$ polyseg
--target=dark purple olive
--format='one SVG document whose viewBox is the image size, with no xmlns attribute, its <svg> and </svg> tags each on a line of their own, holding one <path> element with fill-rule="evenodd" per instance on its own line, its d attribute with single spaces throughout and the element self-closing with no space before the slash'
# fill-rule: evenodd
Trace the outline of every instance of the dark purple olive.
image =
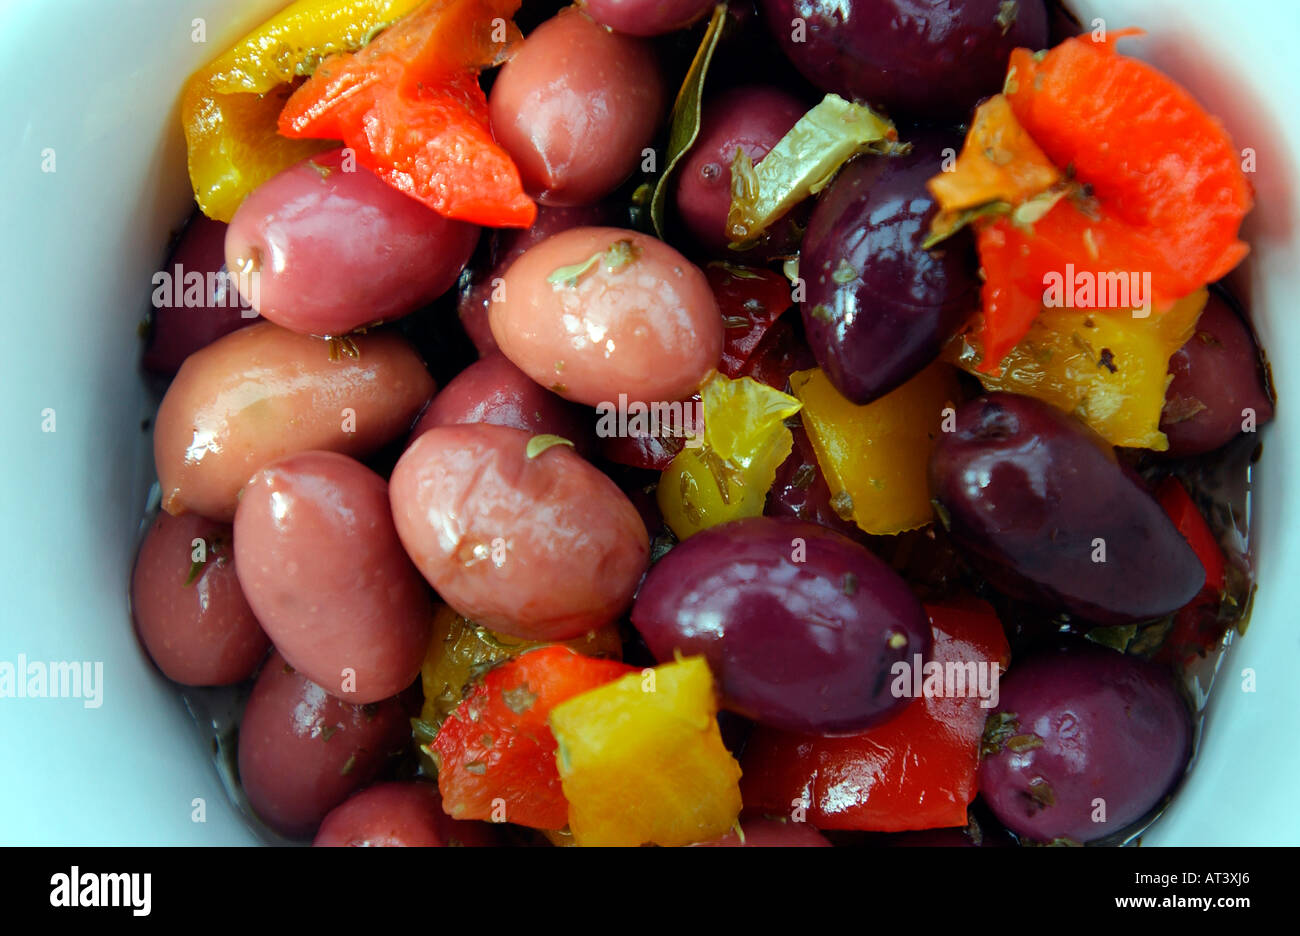
<svg viewBox="0 0 1300 936">
<path fill-rule="evenodd" d="M 700 135 L 677 171 L 675 178 L 675 203 L 679 217 L 700 247 L 709 253 L 736 258 L 727 245 L 726 220 L 731 201 L 731 163 L 739 147 L 756 165 L 794 125 L 808 108 L 795 96 L 773 87 L 746 86 L 731 89 L 706 103 L 702 113 Z M 776 223 L 766 244 L 757 249 L 763 256 L 797 249 L 797 222 L 807 217 L 797 210 Z"/>
<path fill-rule="evenodd" d="M 850 520 L 844 519 L 834 510 L 829 486 L 817 461 L 816 454 L 806 430 L 801 426 L 795 426 L 791 428 L 793 439 L 792 454 L 778 467 L 773 484 L 769 491 L 765 511 L 766 515 L 793 517 L 827 527 L 854 539 L 860 538 L 864 533 Z"/>
<path fill-rule="evenodd" d="M 1017 46 L 1037 50 L 1047 47 L 1048 16 L 1042 0 L 761 0 L 765 22 L 793 64 L 819 89 L 867 101 L 894 116 L 938 121 L 965 119 L 979 98 L 998 92 L 1004 81 L 1009 55 Z"/>
<path fill-rule="evenodd" d="M 863 405 L 894 389 L 936 359 L 942 345 L 979 307 L 979 287 L 974 249 L 968 233 L 963 231 L 932 250 L 922 248 L 936 207 L 924 183 L 939 170 L 944 146 L 961 147 L 958 136 L 937 130 L 904 129 L 903 136 L 914 148 L 903 156 L 862 156 L 847 165 L 818 201 L 803 240 L 800 271 L 808 289 L 801 309 L 808 342 L 829 379 L 846 398 Z"/>
<path fill-rule="evenodd" d="M 143 357 L 143 365 L 147 371 L 167 376 L 174 375 L 188 356 L 230 332 L 258 321 L 256 312 L 240 299 L 225 265 L 225 241 L 227 225 L 196 212 L 185 228 L 164 268 L 155 274 L 152 286 L 153 318 L 149 342 Z"/>
<path fill-rule="evenodd" d="M 672 660 L 676 652 L 705 655 L 720 685 L 724 706 L 763 724 L 794 731 L 824 734 L 856 732 L 890 718 L 911 701 L 891 694 L 891 666 L 929 653 L 931 633 L 926 613 L 900 577 L 860 545 L 821 526 L 787 518 L 756 517 L 714 526 L 677 545 L 652 568 L 639 590 L 631 618 L 658 661 Z"/>
<path fill-rule="evenodd" d="M 1202 454 L 1222 446 L 1249 427 L 1262 426 L 1273 418 L 1273 405 L 1265 386 L 1259 353 L 1248 328 L 1226 298 L 1216 291 L 1212 292 L 1190 340 L 1170 358 L 1169 372 L 1174 376 L 1167 390 L 1160 428 L 1169 439 L 1168 454 L 1178 456 Z"/>
<path fill-rule="evenodd" d="M 1161 617 L 1187 605 L 1203 586 L 1206 572 L 1194 552 L 1154 499 L 1120 467 L 1110 446 L 1083 424 L 1040 400 L 997 392 L 962 405 L 955 414 L 955 431 L 942 433 L 932 453 L 929 467 L 930 489 L 955 546 L 989 582 L 1011 596 L 1036 602 L 1098 624 L 1119 624 Z"/>
<path fill-rule="evenodd" d="M 1084 843 L 1118 836 L 1157 806 L 1182 775 L 1190 756 L 1192 729 L 1189 712 L 1169 672 L 1155 664 L 1100 647 L 1077 645 L 1018 660 L 1001 682 L 999 704 L 986 729 L 986 743 L 997 748 L 982 760 L 979 776 L 980 795 L 1000 821 L 1014 833 L 1037 843 L 1064 839 Z"/>
<path fill-rule="evenodd" d="M 612 222 L 610 209 L 604 205 L 573 207 L 554 207 L 539 205 L 536 218 L 532 226 L 526 229 L 499 229 L 491 232 L 487 248 L 468 273 L 462 277 L 459 289 L 458 308 L 463 327 L 482 357 L 498 350 L 488 323 L 488 311 L 494 292 L 503 288 L 503 278 L 512 263 L 532 246 L 552 235 L 573 227 L 600 226 Z M 503 297 L 498 291 L 498 300 Z"/>
</svg>

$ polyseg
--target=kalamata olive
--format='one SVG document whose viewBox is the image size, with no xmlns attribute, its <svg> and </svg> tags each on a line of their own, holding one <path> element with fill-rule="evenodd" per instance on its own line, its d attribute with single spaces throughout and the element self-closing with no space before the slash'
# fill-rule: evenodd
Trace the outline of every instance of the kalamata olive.
<svg viewBox="0 0 1300 936">
<path fill-rule="evenodd" d="M 459 294 L 458 311 L 463 326 L 481 357 L 498 350 L 491 332 L 488 313 L 494 292 L 501 289 L 506 271 L 527 249 L 554 234 L 569 228 L 607 224 L 613 220 L 613 213 L 606 203 L 596 205 L 572 207 L 539 206 L 533 226 L 525 229 L 514 228 L 492 230 L 487 236 L 487 248 L 481 264 L 477 264 L 462 281 Z"/>
<path fill-rule="evenodd" d="M 392 754 L 410 742 L 410 713 L 402 700 L 394 698 L 366 705 L 346 704 L 292 669 L 277 652 L 267 660 L 248 700 L 239 729 L 238 765 L 241 784 L 255 813 L 274 830 L 291 837 L 308 837 L 329 811 L 376 777 Z"/>
<path fill-rule="evenodd" d="M 965 404 L 956 411 L 954 431 L 941 434 L 929 464 L 930 488 L 953 543 L 989 582 L 1013 597 L 1031 600 L 1099 624 L 1120 624 L 1160 617 L 1187 605 L 1203 586 L 1206 572 L 1189 545 L 1150 494 L 1119 466 L 1113 450 L 1097 435 L 1075 419 L 1034 398 L 996 392 Z"/>
<path fill-rule="evenodd" d="M 808 109 L 798 98 L 777 88 L 761 86 L 745 86 L 731 89 L 706 103 L 702 113 L 700 135 L 674 175 L 675 203 L 678 215 L 699 245 L 708 252 L 735 257 L 728 247 L 726 220 L 731 201 L 731 162 L 739 148 L 757 165 Z M 788 214 L 774 230 L 770 241 L 777 253 L 795 243 L 794 226 L 796 214 Z"/>
<path fill-rule="evenodd" d="M 566 640 L 613 622 L 626 609 L 649 559 L 648 534 L 635 508 L 611 480 L 562 443 L 528 454 L 529 433 L 510 427 L 474 424 L 438 426 L 422 434 L 405 452 L 391 474 L 390 497 L 398 535 L 419 570 L 453 609 L 484 627 L 532 640 Z"/>
<path fill-rule="evenodd" d="M 922 247 L 931 218 L 937 209 L 924 183 L 940 169 L 942 147 L 962 145 L 957 137 L 941 130 L 903 129 L 912 151 L 904 156 L 862 156 L 847 165 L 817 203 L 803 240 L 799 271 L 808 288 L 801 310 L 807 338 L 824 372 L 847 399 L 862 405 L 888 393 L 933 361 L 944 343 L 979 307 L 977 263 L 968 232 L 961 232 L 929 251 Z"/>
<path fill-rule="evenodd" d="M 1220 447 L 1249 427 L 1262 426 L 1273 418 L 1273 405 L 1264 383 L 1259 353 L 1248 328 L 1227 299 L 1218 290 L 1212 290 L 1192 338 L 1170 358 L 1169 371 L 1173 377 L 1168 388 L 1160 428 L 1168 438 L 1170 455 L 1180 456 L 1201 454 Z"/>
<path fill-rule="evenodd" d="M 332 350 L 326 341 L 299 334 L 265 321 L 228 335 L 189 357 L 164 396 L 156 418 L 154 453 L 164 509 L 173 514 L 192 512 L 229 523 L 234 518 L 240 489 L 259 468 L 281 455 L 321 449 L 362 457 L 406 433 L 432 394 L 435 385 L 417 354 L 401 337 L 391 333 L 376 333 L 349 338 L 351 353 Z"/>
<path fill-rule="evenodd" d="M 226 269 L 224 248 L 227 224 L 209 219 L 197 210 L 180 236 L 164 268 L 155 273 L 152 292 L 153 315 L 148 344 L 143 359 L 145 370 L 168 376 L 175 374 L 186 357 L 225 335 L 257 320 L 256 311 L 242 301 Z"/>
<path fill-rule="evenodd" d="M 707 529 L 671 549 L 648 573 L 633 607 L 631 620 L 659 661 L 671 661 L 676 653 L 705 655 L 717 678 L 726 707 L 766 725 L 795 731 L 830 734 L 859 731 L 890 718 L 911 701 L 891 695 L 890 667 L 929 652 L 932 634 L 925 611 L 900 577 L 860 545 L 822 526 L 788 518 L 757 517 L 734 521 Z"/>
<path fill-rule="evenodd" d="M 558 435 L 574 443 L 576 450 L 586 458 L 594 449 L 591 413 L 560 397 L 537 384 L 500 353 L 494 352 L 471 365 L 454 378 L 437 394 L 412 431 L 412 440 L 431 428 L 441 425 L 483 423 L 508 426 L 526 431 L 531 435 L 547 434 Z"/>
<path fill-rule="evenodd" d="M 581 7 L 597 23 L 621 33 L 645 37 L 661 35 L 687 27 L 713 9 L 716 0 L 581 0 Z"/>
<path fill-rule="evenodd" d="M 694 847 L 830 847 L 831 843 L 816 829 L 805 823 L 780 820 L 761 817 L 745 818 L 740 825 L 740 834 L 734 831 L 712 841 L 699 843 Z"/>
<path fill-rule="evenodd" d="M 178 518 L 160 511 L 142 543 L 132 576 L 131 603 L 137 630 L 149 655 L 168 678 L 183 684 L 204 686 L 234 684 L 252 676 L 271 645 L 238 585 L 234 560 L 232 527 L 193 515 Z"/>
<path fill-rule="evenodd" d="M 1000 701 L 986 731 L 986 740 L 997 745 L 996 753 L 983 757 L 979 777 L 981 796 L 1001 822 L 1018 835 L 1041 843 L 1065 838 L 1080 843 L 1116 836 L 1155 807 L 1181 777 L 1190 755 L 1192 731 L 1189 712 L 1169 672 L 1154 664 L 1099 647 L 1079 644 L 1018 660 L 1001 682 Z"/>
<path fill-rule="evenodd" d="M 765 23 L 789 58 L 810 81 L 824 91 L 864 100 L 894 116 L 940 121 L 964 119 L 979 99 L 997 92 L 1003 84 L 1009 55 L 1016 47 L 1046 48 L 1048 19 L 1044 0 L 761 0 Z"/>
<path fill-rule="evenodd" d="M 642 159 L 664 111 L 665 89 L 652 46 L 645 40 L 608 31 L 571 6 L 536 28 L 497 75 L 488 101 L 493 136 L 515 161 L 526 190 L 545 205 L 582 205 L 597 202 L 627 178 Z"/>
<path fill-rule="evenodd" d="M 278 459 L 258 470 L 243 491 L 235 519 L 235 559 L 240 582 L 251 606 L 280 653 L 305 676 L 348 702 L 365 703 L 389 698 L 412 684 L 418 673 L 430 639 L 433 612 L 425 584 L 403 550 L 392 522 L 386 482 L 374 472 L 343 454 L 317 451 L 300 453 Z"/>
<path fill-rule="evenodd" d="M 606 402 L 617 404 L 621 393 L 631 402 L 653 403 L 679 400 L 690 395 L 721 357 L 723 322 L 706 276 L 672 247 L 654 238 L 631 230 L 589 227 L 566 230 L 532 247 L 512 265 L 505 277 L 502 301 L 493 303 L 489 313 L 492 330 L 501 351 L 533 380 L 568 399 L 591 406 Z"/>
<path fill-rule="evenodd" d="M 239 277 L 239 288 L 265 318 L 291 330 L 317 335 L 343 335 L 356 328 L 403 316 L 452 288 L 474 248 L 480 232 L 476 226 L 448 219 L 384 182 L 368 170 L 347 161 L 342 148 L 311 157 L 273 177 L 250 194 L 233 216 L 226 236 L 225 253 L 228 269 L 254 275 Z"/>
<path fill-rule="evenodd" d="M 441 798 L 436 784 L 419 781 L 379 783 L 355 794 L 328 814 L 321 824 L 312 844 L 317 847 L 408 847 L 491 846 L 497 843 L 491 827 L 484 823 L 454 820 L 443 812 Z"/>
</svg>

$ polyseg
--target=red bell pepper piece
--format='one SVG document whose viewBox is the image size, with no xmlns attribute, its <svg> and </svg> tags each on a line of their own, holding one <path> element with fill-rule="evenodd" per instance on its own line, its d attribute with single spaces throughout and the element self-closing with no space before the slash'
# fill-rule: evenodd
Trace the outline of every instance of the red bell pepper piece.
<svg viewBox="0 0 1300 936">
<path fill-rule="evenodd" d="M 443 724 L 430 747 L 439 765 L 438 784 L 445 812 L 454 818 L 509 822 L 540 829 L 560 829 L 568 823 L 568 804 L 563 794 L 555 762 L 556 741 L 546 721 L 551 710 L 560 703 L 636 669 L 619 662 L 588 657 L 562 646 L 549 646 L 530 651 L 489 671 L 480 683 L 470 691 Z"/>
<path fill-rule="evenodd" d="M 751 736 L 744 755 L 741 789 L 747 811 L 786 815 L 803 806 L 807 823 L 817 828 L 892 832 L 966 825 L 968 806 L 976 795 L 979 752 L 988 710 L 976 695 L 955 698 L 929 697 L 915 699 L 897 717 L 864 733 L 842 737 L 822 737 L 794 734 L 761 727 Z M 974 599 L 927 607 L 934 637 L 932 659 L 940 663 L 995 662 L 1004 669 L 1011 655 L 1003 629 L 992 607 Z"/>
<path fill-rule="evenodd" d="M 279 117 L 278 130 L 285 137 L 340 139 L 355 151 L 357 161 L 393 186 L 445 216 L 490 226 L 530 227 L 536 215 L 536 205 L 524 194 L 517 167 L 491 136 L 486 97 L 478 81 L 478 70 L 496 63 L 519 33 L 510 21 L 521 0 L 429 0 L 358 51 L 329 56 L 289 99 Z"/>
<path fill-rule="evenodd" d="M 739 376 L 749 376 L 758 381 L 781 391 L 786 391 L 791 373 L 817 367 L 816 357 L 803 339 L 796 322 L 798 313 L 792 312 L 782 316 L 767 330 L 755 350 L 739 370 Z"/>
<path fill-rule="evenodd" d="M 1219 618 L 1222 596 L 1227 584 L 1227 561 L 1213 532 L 1179 479 L 1169 476 L 1156 489 L 1157 500 L 1197 555 L 1206 571 L 1206 581 L 1199 595 L 1175 615 L 1173 626 L 1156 655 L 1157 660 L 1174 663 L 1187 663 L 1217 646 L 1221 640 L 1226 626 Z"/>
<path fill-rule="evenodd" d="M 1005 224 L 993 224 L 979 228 L 977 235 L 977 246 L 985 278 L 981 292 L 983 315 L 980 336 L 983 354 L 978 370 L 995 375 L 1000 373 L 1000 363 L 1009 351 L 1023 338 L 1042 309 L 1042 291 L 1027 288 L 1024 284 L 1033 280 L 1023 272 L 1023 236 L 1015 229 Z"/>
<path fill-rule="evenodd" d="M 1197 555 L 1206 571 L 1206 583 L 1201 595 L 1212 595 L 1216 603 L 1226 583 L 1226 560 L 1214 534 L 1183 485 L 1176 477 L 1170 476 L 1157 487 L 1156 494 L 1157 500 Z"/>
<path fill-rule="evenodd" d="M 1004 217 L 986 224 L 978 240 L 985 277 L 981 369 L 995 374 L 1004 353 L 1022 339 L 1041 306 L 1047 272 L 1064 276 L 1070 263 L 1077 279 L 1087 273 L 1098 284 L 1107 273 L 1150 274 L 1150 295 L 1144 297 L 1157 311 L 1230 271 L 1248 252 L 1237 233 L 1254 196 L 1241 167 L 1239 154 L 1224 129 L 1185 89 L 1150 65 L 1115 52 L 1115 41 L 1141 31 L 1112 32 L 1104 42 L 1085 36 L 1068 39 L 1044 54 L 1017 48 L 1010 57 L 1005 95 L 1018 122 L 1056 166 L 1070 168 L 1076 181 L 1087 186 L 1087 199 L 1064 198 L 1031 225 L 1021 227 Z"/>
<path fill-rule="evenodd" d="M 767 269 L 710 264 L 705 272 L 724 320 L 724 344 L 718 370 L 726 376 L 733 379 L 742 375 L 742 369 L 755 352 L 767 331 L 792 304 L 790 283 L 784 276 Z"/>
</svg>

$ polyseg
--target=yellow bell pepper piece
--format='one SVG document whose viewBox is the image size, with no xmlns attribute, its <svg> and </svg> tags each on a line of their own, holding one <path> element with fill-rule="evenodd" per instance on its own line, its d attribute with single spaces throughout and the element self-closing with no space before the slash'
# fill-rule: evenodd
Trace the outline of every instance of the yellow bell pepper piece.
<svg viewBox="0 0 1300 936">
<path fill-rule="evenodd" d="M 945 409 L 956 407 L 960 392 L 955 373 L 949 365 L 936 362 L 884 397 L 859 407 L 843 397 L 820 369 L 797 372 L 790 377 L 792 391 L 803 402 L 803 422 L 832 495 L 832 504 L 844 519 L 852 519 L 865 533 L 887 535 L 922 527 L 933 519 L 926 468 L 933 445 L 940 432 Z"/>
<path fill-rule="evenodd" d="M 259 185 L 289 166 L 336 144 L 319 140 L 290 140 L 277 134 L 275 124 L 296 79 L 312 74 L 317 64 L 329 54 L 358 49 L 376 32 L 414 9 L 423 0 L 296 0 L 189 78 L 182 93 L 182 117 L 188 149 L 188 166 L 192 187 L 201 210 L 209 217 L 228 222 L 245 197 Z"/>
<path fill-rule="evenodd" d="M 1038 316 L 1025 338 L 1004 357 L 1000 376 L 992 376 L 977 370 L 981 352 L 976 339 L 971 335 L 958 336 L 945 348 L 944 357 L 978 377 L 986 389 L 1007 391 L 1035 397 L 1077 416 L 1113 445 L 1164 451 L 1169 445 L 1159 426 L 1170 377 L 1167 372 L 1169 357 L 1191 338 L 1209 293 L 1203 288 L 1176 302 L 1168 311 L 1137 319 L 1124 311 L 1082 311 L 1048 308 Z"/>
<path fill-rule="evenodd" d="M 792 452 L 794 437 L 782 421 L 800 410 L 799 400 L 748 377 L 732 380 L 716 373 L 701 387 L 705 433 L 700 446 L 683 448 L 661 475 L 657 490 L 657 502 L 668 526 L 680 540 L 707 528 L 734 519 L 761 515 L 778 467 Z"/>
<path fill-rule="evenodd" d="M 558 743 L 556 760 L 563 791 L 569 803 L 569 828 L 579 846 L 685 845 L 722 836 L 735 824 L 742 804 L 739 787 L 740 767 L 723 743 L 716 718 L 717 702 L 713 677 L 703 657 L 692 657 L 626 676 L 575 697 L 555 707 L 548 720 Z"/>
</svg>

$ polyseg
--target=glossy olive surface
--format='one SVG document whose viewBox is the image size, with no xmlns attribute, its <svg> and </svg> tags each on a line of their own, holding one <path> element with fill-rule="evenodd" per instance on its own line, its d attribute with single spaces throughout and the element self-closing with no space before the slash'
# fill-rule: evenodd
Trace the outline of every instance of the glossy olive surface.
<svg viewBox="0 0 1300 936">
<path fill-rule="evenodd" d="M 826 374 L 845 397 L 858 404 L 868 403 L 902 384 L 936 358 L 943 343 L 979 309 L 979 284 L 976 258 L 968 233 L 963 231 L 929 250 L 922 246 L 937 208 L 924 183 L 940 169 L 944 147 L 960 148 L 960 138 L 944 131 L 903 128 L 900 133 L 913 149 L 904 156 L 863 155 L 848 164 L 820 197 L 805 233 L 799 270 L 808 290 L 801 308 L 808 342 Z"/>
<path fill-rule="evenodd" d="M 1017 660 L 1001 683 L 999 707 L 992 717 L 985 738 L 996 751 L 982 758 L 980 773 L 980 794 L 1000 820 L 1015 833 L 1039 843 L 1065 839 L 1081 843 L 1116 836 L 1155 807 L 1181 776 L 1190 756 L 1192 731 L 1190 715 L 1170 673 L 1154 664 L 1101 647 L 1076 645 Z"/>
<path fill-rule="evenodd" d="M 674 548 L 652 568 L 641 587 L 632 611 L 632 621 L 658 660 L 672 660 L 675 653 L 705 655 L 718 680 L 726 707 L 764 724 L 795 731 L 833 734 L 858 731 L 890 718 L 911 701 L 891 695 L 891 666 L 928 654 L 932 637 L 927 616 L 900 576 L 862 546 L 817 524 L 786 518 L 757 517 L 734 521 L 704 530 Z"/>
<path fill-rule="evenodd" d="M 1024 396 L 997 393 L 968 402 L 956 411 L 954 431 L 942 433 L 932 454 L 929 469 L 931 494 L 957 548 L 991 584 L 1009 594 L 1100 624 L 1118 624 L 1162 617 L 1188 604 L 1203 587 L 1206 572 L 1189 545 L 1149 493 L 1120 467 L 1111 448 L 1083 424 L 1043 402 Z"/>
</svg>

